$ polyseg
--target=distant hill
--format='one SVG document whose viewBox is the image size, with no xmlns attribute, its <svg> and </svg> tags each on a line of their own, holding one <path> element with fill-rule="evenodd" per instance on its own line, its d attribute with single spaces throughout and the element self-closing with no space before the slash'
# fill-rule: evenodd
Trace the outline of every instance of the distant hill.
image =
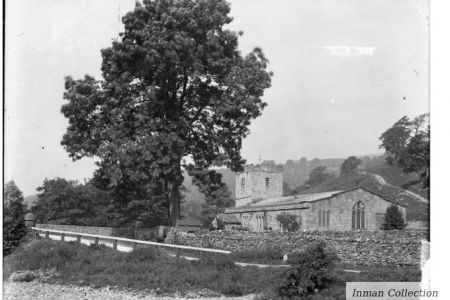
<svg viewBox="0 0 450 300">
<path fill-rule="evenodd" d="M 204 203 L 204 196 L 199 190 L 197 186 L 192 183 L 192 177 L 185 172 L 183 173 L 184 179 L 183 183 L 184 189 L 182 193 L 184 196 L 184 200 L 182 204 L 181 212 L 183 216 L 193 218 L 197 218 L 200 216 L 202 203 Z M 214 171 L 222 174 L 222 181 L 227 185 L 233 199 L 235 198 L 235 177 L 234 172 L 228 169 L 218 169 Z"/>
<path fill-rule="evenodd" d="M 32 195 L 31 195 L 24 197 L 24 203 L 27 209 L 31 209 L 32 206 L 36 203 L 38 199 L 38 195 L 36 194 Z"/>
</svg>

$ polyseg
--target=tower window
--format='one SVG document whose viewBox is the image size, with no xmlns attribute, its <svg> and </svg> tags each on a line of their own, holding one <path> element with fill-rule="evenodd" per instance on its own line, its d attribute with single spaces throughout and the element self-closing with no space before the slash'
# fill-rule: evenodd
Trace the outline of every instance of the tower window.
<svg viewBox="0 0 450 300">
<path fill-rule="evenodd" d="M 242 178 L 241 181 L 241 188 L 244 188 L 245 186 L 245 178 Z"/>
<path fill-rule="evenodd" d="M 270 182 L 270 181 L 269 177 L 266 177 L 265 179 L 265 183 L 266 187 L 268 187 Z"/>
</svg>

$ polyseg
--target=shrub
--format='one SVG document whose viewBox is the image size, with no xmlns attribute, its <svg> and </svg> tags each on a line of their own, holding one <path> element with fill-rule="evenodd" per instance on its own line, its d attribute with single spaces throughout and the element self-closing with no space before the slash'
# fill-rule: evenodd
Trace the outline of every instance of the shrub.
<svg viewBox="0 0 450 300">
<path fill-rule="evenodd" d="M 276 216 L 276 219 L 280 224 L 284 231 L 285 230 L 291 232 L 298 231 L 300 227 L 300 225 L 298 221 L 296 220 L 296 216 L 291 214 L 283 213 Z"/>
<path fill-rule="evenodd" d="M 327 249 L 325 242 L 321 241 L 322 242 L 317 242 L 307 247 L 304 252 L 291 258 L 291 262 L 293 266 L 284 273 L 281 280 L 281 283 L 278 288 L 278 293 L 284 297 L 302 297 L 312 293 L 316 290 L 320 290 L 324 288 L 333 281 L 333 270 L 339 259 L 336 253 Z"/>
<path fill-rule="evenodd" d="M 403 230 L 406 226 L 403 216 L 399 209 L 396 205 L 390 204 L 392 205 L 387 208 L 386 213 L 384 219 L 383 229 L 386 230 Z"/>
<path fill-rule="evenodd" d="M 245 250 L 233 253 L 232 256 L 235 260 L 239 262 L 258 263 L 266 263 L 268 264 L 276 262 L 281 262 L 283 258 L 283 252 L 281 248 L 277 247 L 270 247 L 262 249 Z"/>
</svg>

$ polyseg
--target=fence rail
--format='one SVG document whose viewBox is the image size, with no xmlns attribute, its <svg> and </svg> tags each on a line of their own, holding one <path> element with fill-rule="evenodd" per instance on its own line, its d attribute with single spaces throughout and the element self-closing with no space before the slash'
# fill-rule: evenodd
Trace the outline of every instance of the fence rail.
<svg viewBox="0 0 450 300">
<path fill-rule="evenodd" d="M 112 243 L 112 248 L 118 251 L 118 243 L 121 242 L 127 245 L 131 245 L 131 250 L 136 248 L 139 245 L 147 245 L 164 248 L 168 248 L 176 250 L 187 250 L 203 252 L 226 254 L 231 254 L 230 251 L 215 249 L 194 247 L 188 246 L 170 244 L 166 244 L 154 242 L 139 240 L 124 238 L 108 236 L 98 235 L 76 232 L 65 231 L 41 228 L 33 227 L 32 228 L 38 235 L 40 231 L 46 238 L 50 238 L 50 235 L 55 235 L 60 237 L 61 241 L 67 240 L 66 237 L 75 237 L 77 242 L 81 243 L 81 238 L 88 238 L 93 241 L 96 245 L 100 244 L 104 244 L 108 245 L 108 243 L 101 243 L 101 240 L 106 240 Z"/>
</svg>

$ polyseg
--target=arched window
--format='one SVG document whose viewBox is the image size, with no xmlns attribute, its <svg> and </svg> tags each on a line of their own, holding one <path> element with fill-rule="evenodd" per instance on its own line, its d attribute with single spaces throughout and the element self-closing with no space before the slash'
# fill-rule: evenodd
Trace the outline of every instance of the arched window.
<svg viewBox="0 0 450 300">
<path fill-rule="evenodd" d="M 353 206 L 352 213 L 352 229 L 356 230 L 360 229 L 364 229 L 366 228 L 366 224 L 365 215 L 366 208 L 363 202 L 359 201 Z"/>
</svg>

